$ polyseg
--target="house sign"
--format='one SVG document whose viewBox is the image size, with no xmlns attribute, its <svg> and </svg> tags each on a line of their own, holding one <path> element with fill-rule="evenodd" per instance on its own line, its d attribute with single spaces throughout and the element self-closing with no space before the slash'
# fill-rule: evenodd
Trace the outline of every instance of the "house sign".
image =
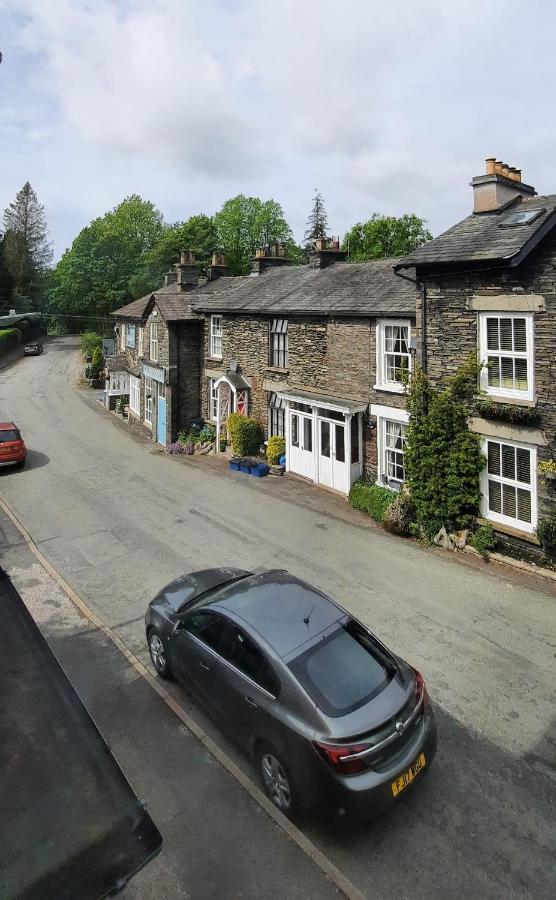
<svg viewBox="0 0 556 900">
<path fill-rule="evenodd" d="M 102 347 L 103 357 L 106 358 L 114 355 L 115 349 L 115 343 L 114 339 L 102 339 Z"/>
<path fill-rule="evenodd" d="M 147 377 L 161 383 L 165 383 L 165 374 L 164 369 L 154 367 L 143 363 L 142 369 L 144 377 Z"/>
</svg>

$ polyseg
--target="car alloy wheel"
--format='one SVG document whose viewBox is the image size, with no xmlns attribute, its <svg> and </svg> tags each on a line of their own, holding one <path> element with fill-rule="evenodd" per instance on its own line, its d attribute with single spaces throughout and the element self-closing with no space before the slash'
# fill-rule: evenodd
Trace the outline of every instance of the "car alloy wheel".
<svg viewBox="0 0 556 900">
<path fill-rule="evenodd" d="M 265 752 L 261 758 L 261 766 L 263 782 L 267 793 L 274 804 L 280 809 L 285 812 L 289 811 L 291 804 L 291 790 L 287 774 L 279 760 L 270 752 Z"/>
<path fill-rule="evenodd" d="M 154 630 L 149 637 L 149 649 L 152 662 L 159 675 L 166 677 L 170 674 L 166 653 L 162 640 Z"/>
</svg>

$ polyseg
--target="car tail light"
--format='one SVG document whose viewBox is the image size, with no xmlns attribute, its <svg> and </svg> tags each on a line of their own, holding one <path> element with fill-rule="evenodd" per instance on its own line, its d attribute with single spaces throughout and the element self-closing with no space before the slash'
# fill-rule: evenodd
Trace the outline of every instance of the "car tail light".
<svg viewBox="0 0 556 900">
<path fill-rule="evenodd" d="M 345 775 L 351 775 L 359 773 L 368 769 L 365 756 L 353 759 L 348 759 L 353 755 L 370 750 L 372 745 L 368 744 L 351 744 L 337 745 L 320 742 L 314 742 L 314 746 L 322 757 L 338 772 Z"/>
<path fill-rule="evenodd" d="M 425 712 L 429 704 L 429 697 L 423 676 L 418 670 L 414 669 L 416 682 L 415 691 L 415 705 L 417 705 L 422 698 L 422 712 Z"/>
</svg>

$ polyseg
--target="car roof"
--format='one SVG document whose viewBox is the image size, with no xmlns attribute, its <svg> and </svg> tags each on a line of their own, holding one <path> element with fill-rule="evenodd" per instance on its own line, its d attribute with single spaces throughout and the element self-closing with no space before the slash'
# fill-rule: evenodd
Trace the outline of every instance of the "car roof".
<svg viewBox="0 0 556 900">
<path fill-rule="evenodd" d="M 17 427 L 14 422 L 1 422 L 0 425 L 0 430 L 9 430 L 16 429 Z"/>
<path fill-rule="evenodd" d="M 273 570 L 245 578 L 218 591 L 211 603 L 241 619 L 255 631 L 282 657 L 288 654 L 346 616 L 346 612 L 320 591 L 283 570 Z"/>
</svg>

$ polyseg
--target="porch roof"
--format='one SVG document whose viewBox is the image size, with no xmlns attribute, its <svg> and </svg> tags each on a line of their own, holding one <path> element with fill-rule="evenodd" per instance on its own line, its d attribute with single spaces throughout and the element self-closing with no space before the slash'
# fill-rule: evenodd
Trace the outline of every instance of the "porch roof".
<svg viewBox="0 0 556 900">
<path fill-rule="evenodd" d="M 278 397 L 291 401 L 305 403 L 312 406 L 316 406 L 341 412 L 354 414 L 366 410 L 368 403 L 363 401 L 356 401 L 307 391 L 291 390 L 278 392 Z"/>
<path fill-rule="evenodd" d="M 242 375 L 237 372 L 232 370 L 228 370 L 215 381 L 215 386 L 219 385 L 222 380 L 228 381 L 235 391 L 240 390 L 245 390 L 250 389 L 251 385 Z"/>
<path fill-rule="evenodd" d="M 131 364 L 129 358 L 124 354 L 118 354 L 111 357 L 107 357 L 105 363 L 105 369 L 109 372 L 126 372 L 135 376 L 140 377 L 140 368 Z"/>
</svg>

